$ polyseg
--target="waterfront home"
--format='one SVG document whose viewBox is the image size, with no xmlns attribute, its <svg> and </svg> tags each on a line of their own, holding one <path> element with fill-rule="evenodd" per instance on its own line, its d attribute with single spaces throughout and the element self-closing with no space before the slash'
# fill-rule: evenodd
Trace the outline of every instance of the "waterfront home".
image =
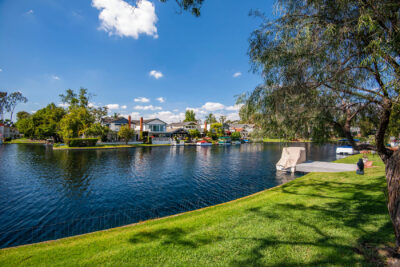
<svg viewBox="0 0 400 267">
<path fill-rule="evenodd" d="M 199 123 L 195 121 L 191 121 L 193 122 L 185 122 L 171 123 L 167 125 L 167 129 L 169 130 L 178 129 L 182 129 L 180 128 L 187 130 L 185 131 L 194 130 L 196 129 L 201 132 L 202 130 L 202 129 Z"/>
<path fill-rule="evenodd" d="M 252 133 L 254 129 L 254 125 L 250 124 L 242 124 L 237 123 L 233 124 L 230 124 L 229 127 L 229 131 L 232 132 L 240 132 L 242 138 L 248 138 L 251 133 Z"/>
<path fill-rule="evenodd" d="M 101 123 L 104 126 L 108 126 L 111 131 L 118 132 L 123 125 L 127 125 L 129 122 L 129 120 L 123 117 L 116 117 L 118 118 L 110 117 L 104 117 L 106 118 L 102 118 Z"/>
<path fill-rule="evenodd" d="M 14 139 L 20 137 L 20 133 L 19 132 L 16 128 L 12 127 L 11 126 L 6 124 L 0 123 L 0 140 L 7 139 L 9 138 Z"/>
<path fill-rule="evenodd" d="M 155 144 L 169 144 L 171 135 L 167 130 L 167 123 L 157 118 L 144 120 L 143 118 L 139 118 L 141 119 L 137 121 L 132 121 L 132 122 L 135 126 L 134 130 L 135 128 L 136 133 L 144 132 L 148 132 L 148 135 L 153 138 L 152 139 L 152 143 Z"/>
</svg>

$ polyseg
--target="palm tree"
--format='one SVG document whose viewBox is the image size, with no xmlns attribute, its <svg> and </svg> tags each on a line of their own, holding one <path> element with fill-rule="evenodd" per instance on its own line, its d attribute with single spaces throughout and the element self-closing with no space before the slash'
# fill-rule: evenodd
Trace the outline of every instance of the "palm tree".
<svg viewBox="0 0 400 267">
<path fill-rule="evenodd" d="M 215 116 L 211 113 L 209 113 L 206 117 L 206 119 L 207 123 L 211 124 L 216 122 L 216 120 Z"/>
</svg>

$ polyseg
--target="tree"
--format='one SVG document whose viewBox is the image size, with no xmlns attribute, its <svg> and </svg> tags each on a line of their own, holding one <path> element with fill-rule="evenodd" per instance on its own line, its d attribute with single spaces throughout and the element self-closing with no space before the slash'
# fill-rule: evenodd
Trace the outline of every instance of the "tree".
<svg viewBox="0 0 400 267">
<path fill-rule="evenodd" d="M 101 128 L 100 124 L 93 126 L 94 123 L 99 123 L 102 117 L 106 116 L 108 109 L 105 107 L 95 107 L 89 104 L 90 97 L 87 89 L 83 88 L 80 88 L 79 93 L 75 93 L 72 89 L 67 89 L 65 95 L 60 93 L 61 100 L 63 103 L 68 104 L 68 113 L 61 119 L 59 127 L 59 131 L 60 135 L 64 138 L 72 138 L 82 136 L 86 134 L 95 135 L 93 134 L 98 134 L 104 139 L 107 134 L 105 129 Z"/>
<path fill-rule="evenodd" d="M 222 125 L 223 124 L 226 122 L 226 116 L 222 115 L 219 117 L 219 121 Z"/>
<path fill-rule="evenodd" d="M 232 140 L 238 140 L 242 137 L 241 136 L 240 132 L 232 132 L 231 135 Z"/>
<path fill-rule="evenodd" d="M 59 128 L 59 123 L 65 114 L 65 110 L 61 107 L 57 107 L 53 102 L 44 108 L 37 111 L 32 115 L 28 113 L 23 111 L 17 113 L 17 121 L 16 126 L 19 132 L 23 133 L 25 137 L 35 138 L 40 139 L 52 138 L 56 141 L 61 140 L 58 134 Z"/>
<path fill-rule="evenodd" d="M 25 111 L 21 111 L 17 113 L 17 121 L 23 119 L 28 118 L 32 115 L 31 114 Z"/>
<path fill-rule="evenodd" d="M 1 92 L 0 90 L 0 122 L 3 122 L 4 120 L 4 114 L 7 109 L 8 103 L 7 92 Z"/>
<path fill-rule="evenodd" d="M 99 123 L 94 123 L 85 131 L 85 135 L 89 137 L 97 137 L 101 139 L 102 141 L 106 141 L 107 140 L 107 136 L 110 130 L 108 127 L 104 126 L 103 126 Z"/>
<path fill-rule="evenodd" d="M 212 113 L 209 113 L 206 118 L 206 122 L 209 124 L 216 123 L 217 121 L 215 117 Z"/>
<path fill-rule="evenodd" d="M 186 11 L 191 11 L 192 14 L 197 17 L 200 16 L 200 9 L 204 0 L 176 0 L 176 2 L 180 8 Z M 166 2 L 169 0 L 159 0 L 162 2 Z"/>
<path fill-rule="evenodd" d="M 224 132 L 223 125 L 220 123 L 213 123 L 212 125 L 211 123 L 210 130 L 211 132 L 217 135 L 217 137 L 224 136 L 225 133 Z"/>
<path fill-rule="evenodd" d="M 128 125 L 122 125 L 118 133 L 118 136 L 123 139 L 126 143 L 127 145 L 129 141 L 130 140 L 134 137 L 135 133 L 136 132 L 132 129 L 130 129 Z"/>
<path fill-rule="evenodd" d="M 200 131 L 197 129 L 190 129 L 189 132 L 190 137 L 192 138 L 196 138 L 200 137 Z"/>
<path fill-rule="evenodd" d="M 21 92 L 14 92 L 7 96 L 7 111 L 10 112 L 10 121 L 12 121 L 13 114 L 16 106 L 17 106 L 17 104 L 22 102 L 25 103 L 29 100 L 24 96 L 23 96 Z"/>
<path fill-rule="evenodd" d="M 68 112 L 60 121 L 60 127 L 59 133 L 63 139 L 68 138 L 76 138 L 80 136 L 84 135 L 89 128 L 94 122 L 94 117 L 87 108 L 83 107 L 76 107 L 76 106 Z"/>
<path fill-rule="evenodd" d="M 392 114 L 400 99 L 400 38 L 400 2 L 396 0 L 368 1 L 349 0 L 337 1 L 318 0 L 314 1 L 290 0 L 277 2 L 281 15 L 273 21 L 266 21 L 252 34 L 249 52 L 254 71 L 262 70 L 264 82 L 245 98 L 247 118 L 252 118 L 261 129 L 291 136 L 312 134 L 313 140 L 325 140 L 335 131 L 342 131 L 355 149 L 375 149 L 385 164 L 388 189 L 388 209 L 394 228 L 396 239 L 396 246 L 400 247 L 400 151 L 392 151 L 385 147 L 385 140 Z M 357 145 L 349 128 L 365 109 L 370 109 L 379 119 L 374 125 L 376 129 L 375 144 Z"/>
<path fill-rule="evenodd" d="M 195 116 L 195 112 L 192 110 L 187 110 L 185 113 L 185 118 L 184 122 L 192 122 L 197 121 Z"/>
</svg>

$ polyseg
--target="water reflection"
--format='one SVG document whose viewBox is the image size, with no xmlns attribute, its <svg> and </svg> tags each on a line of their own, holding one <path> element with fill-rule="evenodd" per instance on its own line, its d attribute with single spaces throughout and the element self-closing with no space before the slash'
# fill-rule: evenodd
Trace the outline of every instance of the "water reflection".
<svg viewBox="0 0 400 267">
<path fill-rule="evenodd" d="M 178 207 L 195 208 L 201 206 L 217 204 L 254 193 L 289 181 L 300 175 L 275 172 L 275 163 L 279 160 L 282 149 L 281 144 L 245 144 L 241 145 L 202 147 L 147 147 L 112 150 L 86 150 L 54 151 L 43 145 L 0 145 L 0 232 L 32 226 L 56 223 L 76 218 L 95 216 L 128 209 L 149 210 L 157 210 L 164 215 L 179 211 Z M 335 146 L 328 145 L 319 147 L 311 144 L 289 144 L 293 146 L 305 146 L 307 153 L 307 158 L 313 160 L 335 160 Z"/>
</svg>

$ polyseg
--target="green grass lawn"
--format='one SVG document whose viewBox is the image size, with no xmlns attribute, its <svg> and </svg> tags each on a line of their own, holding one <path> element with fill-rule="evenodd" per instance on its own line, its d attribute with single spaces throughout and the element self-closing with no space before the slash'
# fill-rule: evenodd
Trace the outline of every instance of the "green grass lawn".
<svg viewBox="0 0 400 267">
<path fill-rule="evenodd" d="M 380 245 L 389 243 L 395 239 L 385 203 L 385 182 L 383 165 L 376 156 L 377 166 L 366 170 L 366 175 L 362 176 L 351 173 L 312 173 L 281 186 L 241 199 L 221 205 L 158 220 L 153 220 L 138 224 L 50 242 L 0 250 L 0 266 L 19 266 L 23 265 L 60 266 L 82 265 L 91 266 L 105 265 L 110 266 L 291 266 L 329 265 L 334 266 L 372 266 L 380 263 L 375 248 Z M 360 156 L 352 156 L 339 162 L 356 162 Z"/>
<path fill-rule="evenodd" d="M 42 144 L 46 142 L 43 140 L 33 140 L 25 138 L 20 138 L 18 139 L 14 139 L 10 141 L 4 142 L 6 144 Z"/>
</svg>

